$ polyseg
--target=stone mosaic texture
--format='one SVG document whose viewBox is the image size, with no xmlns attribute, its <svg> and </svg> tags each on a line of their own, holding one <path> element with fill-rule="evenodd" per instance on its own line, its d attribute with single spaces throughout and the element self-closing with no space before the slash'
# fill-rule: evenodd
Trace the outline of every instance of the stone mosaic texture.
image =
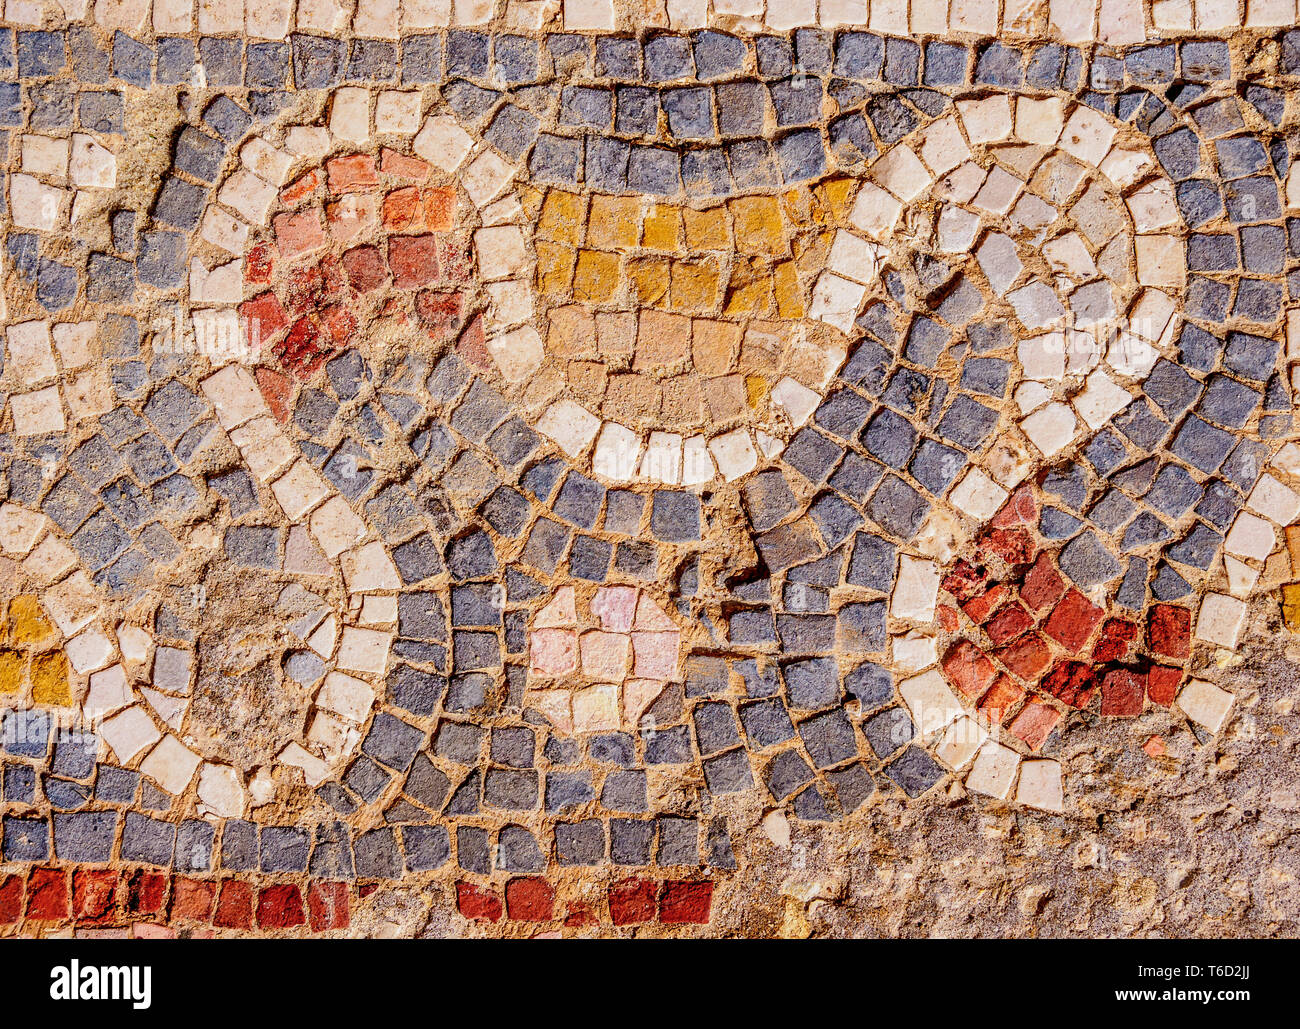
<svg viewBox="0 0 1300 1029">
<path fill-rule="evenodd" d="M 5 0 L 0 25 L 0 332 L 0 934 L 163 937 L 206 935 L 1294 935 L 1299 931 L 1295 698 L 1300 622 L 1300 437 L 1292 409 L 1300 351 L 1300 32 L 1294 0 Z"/>
</svg>

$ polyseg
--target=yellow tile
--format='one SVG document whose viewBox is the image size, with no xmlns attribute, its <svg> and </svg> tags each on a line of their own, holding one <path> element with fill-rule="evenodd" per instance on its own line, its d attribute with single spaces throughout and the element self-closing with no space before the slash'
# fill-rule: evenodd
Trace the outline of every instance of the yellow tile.
<svg viewBox="0 0 1300 1029">
<path fill-rule="evenodd" d="M 816 221 L 821 222 L 819 206 L 811 195 L 806 191 L 797 188 L 787 191 L 782 197 L 782 207 L 787 219 L 796 226 L 804 226 Z"/>
<path fill-rule="evenodd" d="M 711 313 L 716 308 L 719 279 L 719 272 L 713 265 L 701 262 L 674 262 L 671 274 L 671 307 L 677 311 L 701 314 Z"/>
<path fill-rule="evenodd" d="M 573 288 L 575 301 L 589 303 L 607 303 L 616 297 L 619 284 L 619 259 L 617 255 L 600 251 L 582 250 L 578 255 Z"/>
<path fill-rule="evenodd" d="M 21 653 L 11 650 L 0 650 L 0 694 L 8 695 L 20 692 L 24 684 L 24 658 Z"/>
<path fill-rule="evenodd" d="M 685 233 L 687 248 L 693 251 L 729 251 L 731 247 L 728 226 L 727 209 L 723 205 L 703 211 L 697 211 L 689 208 L 684 211 Z"/>
<path fill-rule="evenodd" d="M 657 306 L 664 303 L 668 295 L 670 276 L 670 262 L 665 258 L 644 258 L 628 261 L 628 276 L 634 298 L 643 306 Z"/>
<path fill-rule="evenodd" d="M 747 254 L 784 254 L 787 250 L 784 234 L 784 227 L 779 204 L 776 198 L 768 196 L 735 198 L 729 205 L 733 220 L 737 251 Z"/>
<path fill-rule="evenodd" d="M 1285 622 L 1290 631 L 1300 633 L 1300 583 L 1282 586 L 1282 611 Z"/>
<path fill-rule="evenodd" d="M 751 409 L 761 410 L 766 404 L 770 389 L 768 381 L 764 376 L 753 374 L 745 376 L 745 382 L 747 402 Z"/>
<path fill-rule="evenodd" d="M 541 237 L 576 246 L 583 242 L 586 202 L 584 197 L 558 190 L 553 190 L 546 195 L 538 225 L 538 232 Z"/>
<path fill-rule="evenodd" d="M 546 194 L 540 189 L 531 185 L 524 185 L 519 188 L 519 201 L 526 218 L 531 221 L 536 219 L 540 210 Z"/>
<path fill-rule="evenodd" d="M 741 260 L 733 266 L 732 277 L 729 284 L 723 313 L 730 316 L 752 315 L 766 317 L 771 313 L 772 285 L 770 273 L 762 262 L 749 262 Z"/>
<path fill-rule="evenodd" d="M 788 261 L 777 265 L 773 274 L 773 288 L 778 317 L 788 319 L 799 319 L 804 317 L 805 311 L 803 296 L 794 262 Z"/>
<path fill-rule="evenodd" d="M 10 642 L 19 645 L 37 644 L 49 637 L 54 630 L 46 618 L 36 597 L 31 595 L 20 595 L 11 602 L 9 611 L 10 627 Z"/>
<path fill-rule="evenodd" d="M 572 282 L 576 260 L 576 252 L 570 248 L 557 244 L 539 241 L 536 245 L 538 290 L 544 295 L 555 297 L 567 296 Z"/>
<path fill-rule="evenodd" d="M 676 251 L 680 249 L 682 236 L 680 212 L 678 208 L 667 205 L 655 205 L 646 216 L 643 227 L 642 246 L 654 250 Z"/>
<path fill-rule="evenodd" d="M 635 247 L 639 239 L 640 227 L 640 204 L 637 198 L 596 195 L 592 200 L 587 232 L 587 242 L 588 246 L 612 249 L 623 249 Z"/>
<path fill-rule="evenodd" d="M 854 180 L 849 178 L 837 178 L 822 183 L 818 188 L 829 211 L 833 220 L 838 223 L 842 223 L 847 219 L 851 206 L 851 201 L 853 196 Z"/>
<path fill-rule="evenodd" d="M 67 661 L 65 656 L 60 650 L 33 656 L 31 668 L 32 696 L 34 703 L 62 706 L 71 704 L 72 698 L 68 680 Z"/>
<path fill-rule="evenodd" d="M 1293 574 L 1300 577 L 1300 525 L 1291 525 L 1284 528 L 1285 541 L 1289 552 Z"/>
</svg>

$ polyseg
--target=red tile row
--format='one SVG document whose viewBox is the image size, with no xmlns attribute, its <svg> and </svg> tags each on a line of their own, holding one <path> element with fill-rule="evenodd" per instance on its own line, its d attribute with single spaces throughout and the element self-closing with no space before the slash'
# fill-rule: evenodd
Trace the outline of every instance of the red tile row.
<svg viewBox="0 0 1300 1029">
<path fill-rule="evenodd" d="M 665 881 L 633 877 L 610 884 L 607 894 L 610 921 L 616 926 L 656 923 L 666 925 L 707 924 L 710 916 L 713 886 L 712 882 L 695 880 Z M 503 898 L 492 889 L 465 882 L 457 883 L 458 909 L 468 919 L 496 922 L 504 916 L 513 921 L 549 923 L 555 920 L 557 908 L 554 888 L 541 877 L 518 877 L 506 882 Z M 575 928 L 597 923 L 600 919 L 588 904 L 571 902 L 564 908 L 563 925 Z"/>
<path fill-rule="evenodd" d="M 305 893 L 299 883 L 279 883 L 259 886 L 241 879 L 204 879 L 143 870 L 124 872 L 112 869 L 33 867 L 25 877 L 14 873 L 0 881 L 0 926 L 22 923 L 69 923 L 78 928 L 102 928 L 148 921 L 161 925 L 192 924 L 238 930 L 272 930 L 305 927 L 314 932 L 346 928 L 350 921 L 351 898 L 348 883 L 319 880 L 308 883 Z"/>
</svg>

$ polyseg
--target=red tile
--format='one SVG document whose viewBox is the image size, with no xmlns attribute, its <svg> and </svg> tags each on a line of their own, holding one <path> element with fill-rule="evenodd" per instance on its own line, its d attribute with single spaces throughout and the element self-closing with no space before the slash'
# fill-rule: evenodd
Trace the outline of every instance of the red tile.
<svg viewBox="0 0 1300 1029">
<path fill-rule="evenodd" d="M 450 187 L 439 187 L 428 190 L 424 197 L 424 221 L 430 231 L 443 232 L 452 230 L 456 198 L 455 190 Z"/>
<path fill-rule="evenodd" d="M 956 608 L 946 604 L 939 604 L 936 608 L 936 618 L 941 628 L 945 631 L 952 632 L 957 630 L 960 624 L 960 617 Z"/>
<path fill-rule="evenodd" d="M 1004 528 L 1019 525 L 1033 526 L 1037 523 L 1038 511 L 1032 487 L 1026 484 L 1015 490 L 990 523 L 993 528 Z"/>
<path fill-rule="evenodd" d="M 996 608 L 1011 595 L 1011 590 L 1004 584 L 996 584 L 984 593 L 969 600 L 963 606 L 963 610 L 976 625 L 983 625 Z"/>
<path fill-rule="evenodd" d="M 319 209 L 314 207 L 294 214 L 283 213 L 276 216 L 273 220 L 277 248 L 283 257 L 294 257 L 318 249 L 328 242 L 322 223 Z"/>
<path fill-rule="evenodd" d="M 958 559 L 951 570 L 944 577 L 941 584 L 942 588 L 962 603 L 974 596 L 982 589 L 986 578 L 985 570 L 976 568 L 964 559 Z"/>
<path fill-rule="evenodd" d="M 374 157 L 367 154 L 355 154 L 331 158 L 325 165 L 329 191 L 333 193 L 364 189 L 378 184 L 378 175 Z"/>
<path fill-rule="evenodd" d="M 412 186 L 402 188 L 389 193 L 384 200 L 381 213 L 384 228 L 391 232 L 404 232 L 418 230 L 425 228 L 423 200 L 418 189 Z"/>
<path fill-rule="evenodd" d="M 1044 626 L 1044 633 L 1072 653 L 1080 653 L 1096 629 L 1103 616 L 1103 609 L 1091 603 L 1079 590 L 1071 589 L 1057 605 Z"/>
<path fill-rule="evenodd" d="M 986 625 L 985 629 L 994 646 L 1002 646 L 1026 632 L 1034 625 L 1034 619 L 1020 604 L 1014 602 L 1004 606 Z"/>
<path fill-rule="evenodd" d="M 12 874 L 0 881 L 0 924 L 11 924 L 19 920 L 22 912 L 24 892 L 24 880 L 20 875 Z"/>
<path fill-rule="evenodd" d="M 659 921 L 665 924 L 707 924 L 709 920 L 713 887 L 713 883 L 705 881 L 664 882 L 661 889 L 659 904 Z"/>
<path fill-rule="evenodd" d="M 1148 646 L 1152 653 L 1174 660 L 1186 660 L 1190 653 L 1190 639 L 1191 613 L 1189 609 L 1173 605 L 1156 605 L 1150 611 L 1148 629 Z"/>
<path fill-rule="evenodd" d="M 304 317 L 297 321 L 284 341 L 275 348 L 275 354 L 280 363 L 300 379 L 305 381 L 312 375 L 325 355 L 331 350 L 323 340 L 316 325 L 308 318 Z"/>
<path fill-rule="evenodd" d="M 257 921 L 260 928 L 275 929 L 290 928 L 305 924 L 306 920 L 301 894 L 297 884 L 281 884 L 263 888 L 260 892 L 257 909 Z"/>
<path fill-rule="evenodd" d="M 517 877 L 506 883 L 505 898 L 507 916 L 512 920 L 531 921 L 550 921 L 553 915 L 555 897 L 553 888 L 541 877 Z"/>
<path fill-rule="evenodd" d="M 1051 704 L 1036 698 L 1032 698 L 1008 725 L 1008 731 L 1019 738 L 1033 751 L 1039 750 L 1062 717 L 1061 712 Z"/>
<path fill-rule="evenodd" d="M 348 927 L 350 923 L 350 898 L 347 884 L 343 882 L 315 882 L 309 887 L 307 901 L 311 929 L 317 932 Z"/>
<path fill-rule="evenodd" d="M 363 293 L 372 291 L 384 285 L 388 279 L 388 268 L 381 251 L 373 246 L 360 246 L 343 253 L 342 264 L 353 287 L 359 292 Z"/>
<path fill-rule="evenodd" d="M 1045 692 L 1067 705 L 1081 709 L 1087 706 L 1097 688 L 1097 672 L 1090 664 L 1074 661 L 1061 661 L 1056 664 L 1042 682 L 1040 688 Z"/>
<path fill-rule="evenodd" d="M 1003 724 L 1010 714 L 1023 699 L 1026 691 L 1007 675 L 1001 675 L 979 701 L 976 709 L 991 723 Z"/>
<path fill-rule="evenodd" d="M 992 660 L 970 641 L 961 639 L 948 651 L 942 663 L 943 671 L 956 688 L 968 698 L 975 698 L 986 692 L 998 674 Z"/>
<path fill-rule="evenodd" d="M 333 255 L 325 255 L 317 262 L 311 265 L 294 269 L 289 275 L 285 297 L 286 306 L 293 316 L 316 311 L 323 305 L 350 299 L 348 280 L 342 261 Z"/>
<path fill-rule="evenodd" d="M 253 285 L 265 285 L 271 282 L 274 264 L 274 250 L 269 242 L 260 242 L 251 248 L 245 258 L 244 270 L 246 282 Z"/>
<path fill-rule="evenodd" d="M 390 237 L 388 241 L 388 259 L 395 286 L 401 290 L 427 285 L 439 277 L 439 267 L 436 236 L 428 235 L 412 237 Z"/>
<path fill-rule="evenodd" d="M 319 313 L 319 323 L 335 349 L 345 349 L 351 342 L 358 324 L 356 316 L 349 309 L 342 305 L 335 305 L 322 309 Z"/>
<path fill-rule="evenodd" d="M 1019 527 L 1012 528 L 997 528 L 989 530 L 983 537 L 982 544 L 985 548 L 1000 557 L 1009 564 L 1016 565 L 1028 564 L 1033 561 L 1037 550 L 1033 537 L 1026 529 Z"/>
<path fill-rule="evenodd" d="M 1101 715 L 1106 716 L 1139 716 L 1143 711 L 1147 687 L 1145 674 L 1129 669 L 1112 669 L 1105 674 L 1102 685 Z"/>
<path fill-rule="evenodd" d="M 309 207 L 294 214 L 278 214 L 270 221 L 275 233 L 275 245 L 281 257 L 292 258 L 318 250 L 329 242 L 321 217 L 320 207 Z"/>
<path fill-rule="evenodd" d="M 164 911 L 168 882 L 166 875 L 140 870 L 133 874 L 128 881 L 126 900 L 127 910 L 134 914 L 160 914 Z"/>
<path fill-rule="evenodd" d="M 429 174 L 431 166 L 421 159 L 402 154 L 386 147 L 381 150 L 380 169 L 382 173 L 387 174 L 417 182 L 423 181 Z"/>
<path fill-rule="evenodd" d="M 611 884 L 608 890 L 608 896 L 612 921 L 616 925 L 624 925 L 642 923 L 653 920 L 655 916 L 655 896 L 656 886 L 653 880 L 637 878 L 627 878 Z"/>
<path fill-rule="evenodd" d="M 67 918 L 69 913 L 68 881 L 66 872 L 60 869 L 46 868 L 37 868 L 30 871 L 27 886 L 27 899 L 26 918 L 30 920 L 56 921 Z"/>
<path fill-rule="evenodd" d="M 439 259 L 442 276 L 447 281 L 458 283 L 469 283 L 472 277 L 473 261 L 467 243 L 455 239 L 449 236 L 441 236 L 439 244 Z"/>
<path fill-rule="evenodd" d="M 587 904 L 583 902 L 569 902 L 567 911 L 564 921 L 565 928 L 584 928 L 597 924 L 599 920 L 594 910 Z"/>
<path fill-rule="evenodd" d="M 264 345 L 280 333 L 288 324 L 288 317 L 278 298 L 272 292 L 265 292 L 241 304 L 239 308 L 239 312 L 247 344 L 255 353 L 260 354 Z"/>
<path fill-rule="evenodd" d="M 319 169 L 313 169 L 300 176 L 281 190 L 280 197 L 283 204 L 290 207 L 295 206 L 308 196 L 315 192 L 321 183 L 322 177 Z"/>
<path fill-rule="evenodd" d="M 1103 624 L 1101 634 L 1092 651 L 1093 661 L 1099 663 L 1122 661 L 1128 660 L 1130 647 L 1138 634 L 1138 624 L 1128 619 L 1110 618 Z"/>
<path fill-rule="evenodd" d="M 457 901 L 460 912 L 466 918 L 476 920 L 498 921 L 502 915 L 502 904 L 500 898 L 488 890 L 482 889 L 472 883 L 461 882 L 457 884 Z"/>
<path fill-rule="evenodd" d="M 1168 708 L 1173 702 L 1184 675 L 1183 669 L 1154 665 L 1147 670 L 1147 689 L 1148 697 L 1155 703 Z"/>
<path fill-rule="evenodd" d="M 116 915 L 118 872 L 108 869 L 77 869 L 73 875 L 73 917 L 81 924 L 96 924 L 112 921 Z"/>
<path fill-rule="evenodd" d="M 251 929 L 253 920 L 253 890 L 250 884 L 237 880 L 226 880 L 221 887 L 213 924 L 221 928 L 244 929 Z"/>
<path fill-rule="evenodd" d="M 417 295 L 415 306 L 417 315 L 431 337 L 439 340 L 449 338 L 459 330 L 462 318 L 463 296 L 458 292 L 424 291 Z"/>
<path fill-rule="evenodd" d="M 1045 552 L 1040 554 L 1032 569 L 1026 574 L 1020 593 L 1021 600 L 1033 611 L 1040 612 L 1057 601 L 1065 591 L 1065 584 L 1047 552 Z"/>
<path fill-rule="evenodd" d="M 287 422 L 290 411 L 289 403 L 293 388 L 292 380 L 286 376 L 267 367 L 258 367 L 255 371 L 255 378 L 261 393 L 276 420 L 282 424 Z"/>
<path fill-rule="evenodd" d="M 492 371 L 494 363 L 486 349 L 482 315 L 476 315 L 460 336 L 455 347 L 460 357 L 482 371 Z"/>
<path fill-rule="evenodd" d="M 1035 633 L 1023 637 L 999 652 L 997 656 L 1010 671 L 1025 682 L 1032 682 L 1037 680 L 1047 668 L 1051 660 L 1051 652 L 1047 644 L 1039 634 Z"/>
<path fill-rule="evenodd" d="M 187 919 L 205 922 L 210 921 L 216 890 L 215 881 L 178 877 L 173 881 L 171 909 L 171 919 Z"/>
</svg>

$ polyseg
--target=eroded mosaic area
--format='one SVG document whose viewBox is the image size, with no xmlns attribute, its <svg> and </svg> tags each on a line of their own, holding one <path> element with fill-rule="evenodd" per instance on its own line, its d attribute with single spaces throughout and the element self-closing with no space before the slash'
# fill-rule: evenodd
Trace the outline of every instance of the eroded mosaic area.
<svg viewBox="0 0 1300 1029">
<path fill-rule="evenodd" d="M 1294 0 L 1039 2 L 1020 0 L 360 0 L 7 0 L 0 36 L 0 121 L 5 137 L 0 546 L 1 931 L 31 934 L 838 934 L 1087 931 L 1095 893 L 1069 875 L 1136 861 L 1100 932 L 1294 929 L 1294 897 L 1229 913 L 1142 841 L 1184 839 L 1194 868 L 1223 861 L 1276 884 L 1294 859 L 1222 822 L 1223 810 L 1295 811 L 1290 629 L 1300 629 L 1300 453 L 1293 420 L 1300 184 L 1290 167 L 1300 46 Z M 908 914 L 956 846 L 962 865 L 1004 866 L 1037 930 L 997 901 L 982 926 L 948 920 L 988 905 L 987 883 L 954 882 L 948 911 Z"/>
</svg>

